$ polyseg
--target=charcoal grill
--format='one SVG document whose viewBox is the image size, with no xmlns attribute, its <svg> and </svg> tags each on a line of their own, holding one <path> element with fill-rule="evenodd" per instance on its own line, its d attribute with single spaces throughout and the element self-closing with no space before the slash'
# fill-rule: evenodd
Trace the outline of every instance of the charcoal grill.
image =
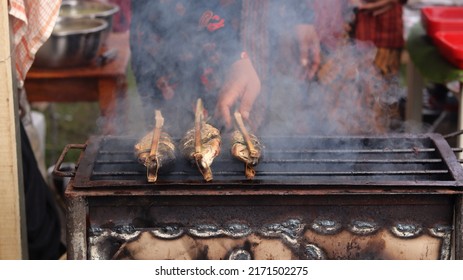
<svg viewBox="0 0 463 280">
<path fill-rule="evenodd" d="M 265 148 L 262 160 L 256 168 L 256 176 L 252 181 L 245 178 L 243 164 L 233 159 L 229 152 L 229 144 L 224 140 L 221 154 L 212 165 L 214 180 L 206 183 L 196 168 L 179 156 L 173 169 L 160 174 L 156 183 L 147 183 L 146 169 L 136 161 L 133 151 L 136 138 L 109 136 L 93 136 L 83 145 L 68 144 L 58 161 L 54 173 L 59 176 L 72 177 L 65 193 L 67 201 L 67 221 L 68 255 L 69 259 L 108 259 L 113 258 L 156 259 L 379 259 L 462 259 L 461 201 L 463 170 L 455 155 L 455 151 L 440 134 L 400 134 L 381 137 L 364 136 L 352 137 L 266 137 L 262 139 Z M 70 149 L 82 149 L 76 171 L 60 171 L 60 167 Z"/>
</svg>

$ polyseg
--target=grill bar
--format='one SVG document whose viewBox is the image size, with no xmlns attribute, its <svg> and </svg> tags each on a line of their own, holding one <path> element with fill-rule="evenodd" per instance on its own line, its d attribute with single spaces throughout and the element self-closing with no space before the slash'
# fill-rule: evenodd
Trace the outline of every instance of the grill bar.
<svg viewBox="0 0 463 280">
<path fill-rule="evenodd" d="M 351 160 L 347 159 L 269 159 L 265 162 L 272 163 L 357 163 L 380 164 L 401 164 L 432 163 L 442 163 L 442 159 L 416 159 L 404 160 L 398 159 L 394 160 L 380 159 L 362 159 L 358 160 L 354 159 Z M 98 164 L 133 164 L 135 160 L 96 160 L 95 163 Z M 222 163 L 233 162 L 230 160 L 221 160 Z"/>
<path fill-rule="evenodd" d="M 404 160 L 398 159 L 394 160 L 380 159 L 362 159 L 358 160 L 354 159 L 350 160 L 351 159 L 288 159 L 282 160 L 270 159 L 266 162 L 273 163 L 334 163 L 332 164 L 341 163 L 356 163 L 379 164 L 404 164 L 411 163 L 409 164 L 422 163 L 440 163 L 443 161 L 440 159 L 416 159 Z"/>
<path fill-rule="evenodd" d="M 313 153 L 317 154 L 330 153 L 353 154 L 363 154 L 378 153 L 382 154 L 393 153 L 432 153 L 437 151 L 433 148 L 417 148 L 415 149 L 299 149 L 295 149 L 273 150 L 265 151 L 266 154 L 273 154 L 296 153 L 304 153 L 308 154 Z M 113 155 L 122 154 L 133 154 L 133 151 L 120 151 L 106 150 L 102 150 L 98 152 L 104 155 L 108 155 L 115 154 Z"/>
<path fill-rule="evenodd" d="M 327 154 L 331 153 L 338 154 L 373 154 L 377 153 L 381 154 L 396 153 L 431 153 L 437 150 L 433 148 L 429 148 L 423 149 L 418 148 L 416 149 L 349 149 L 351 150 L 345 149 L 308 149 L 296 150 L 298 149 L 290 150 L 272 150 L 265 153 L 296 153 L 298 154 L 303 153 L 310 154 L 308 153 L 323 154 Z"/>
<path fill-rule="evenodd" d="M 409 175 L 432 174 L 446 174 L 450 172 L 447 170 L 397 170 L 393 171 L 318 171 L 296 172 L 273 172 L 263 171 L 258 173 L 262 176 L 315 176 L 319 175 L 324 176 L 333 175 L 331 176 L 356 175 Z M 142 172 L 116 171 L 110 172 L 94 172 L 93 175 L 96 176 L 109 176 L 140 175 L 144 173 Z M 237 175 L 237 172 L 227 171 L 219 171 L 213 173 L 216 175 L 227 176 L 232 176 Z M 168 174 L 172 175 L 192 175 L 192 172 L 175 171 Z"/>
<path fill-rule="evenodd" d="M 244 175 L 244 164 L 233 159 L 227 151 L 228 143 L 224 142 L 222 152 L 212 165 L 213 181 L 206 184 L 199 173 L 197 168 L 179 155 L 173 169 L 161 172 L 155 185 L 169 187 L 194 185 L 208 188 L 247 185 L 266 187 L 298 185 L 307 187 L 334 184 L 338 186 L 389 186 L 393 183 L 404 186 L 420 186 L 429 185 L 447 187 L 451 186 L 458 187 L 463 179 L 462 168 L 455 156 L 456 149 L 451 149 L 441 135 L 433 134 L 424 135 L 404 135 L 380 137 L 297 137 L 263 138 L 264 154 L 261 161 L 256 167 L 256 177 L 252 180 L 247 180 Z M 90 138 L 76 173 L 75 187 L 134 186 L 152 186 L 146 180 L 146 170 L 137 160 L 133 153 L 133 149 L 136 139 L 127 137 L 108 136 Z"/>
</svg>

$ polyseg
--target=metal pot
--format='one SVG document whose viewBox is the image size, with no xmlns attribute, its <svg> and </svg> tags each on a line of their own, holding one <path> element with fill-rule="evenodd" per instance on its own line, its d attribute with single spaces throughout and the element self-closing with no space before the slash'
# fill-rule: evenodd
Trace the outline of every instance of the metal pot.
<svg viewBox="0 0 463 280">
<path fill-rule="evenodd" d="M 103 40 L 105 43 L 108 36 L 112 29 L 113 18 L 114 14 L 120 10 L 118 6 L 114 4 L 91 1 L 64 0 L 60 8 L 59 17 L 76 18 L 83 18 L 87 17 L 93 18 L 97 18 L 105 20 L 108 22 L 108 27 L 103 33 Z"/>
<path fill-rule="evenodd" d="M 88 65 L 96 58 L 103 42 L 103 32 L 109 26 L 105 20 L 93 18 L 59 18 L 50 37 L 38 51 L 35 58 L 34 67 L 47 68 L 62 68 Z"/>
</svg>

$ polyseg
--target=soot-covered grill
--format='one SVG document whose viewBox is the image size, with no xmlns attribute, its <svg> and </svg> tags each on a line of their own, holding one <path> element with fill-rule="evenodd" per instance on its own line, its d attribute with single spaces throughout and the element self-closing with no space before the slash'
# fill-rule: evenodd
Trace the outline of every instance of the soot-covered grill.
<svg viewBox="0 0 463 280">
<path fill-rule="evenodd" d="M 319 137 L 263 138 L 265 148 L 263 159 L 256 169 L 257 173 L 255 180 L 245 180 L 243 169 L 243 164 L 233 159 L 227 149 L 228 144 L 224 143 L 221 154 L 213 164 L 214 181 L 206 184 L 195 166 L 178 156 L 174 170 L 161 174 L 156 184 L 148 184 L 146 178 L 146 169 L 136 161 L 133 149 L 135 139 L 116 137 L 95 138 L 90 140 L 84 157 L 81 161 L 75 183 L 76 188 L 103 187 L 169 186 L 174 187 L 179 186 L 198 185 L 211 187 L 239 185 L 266 186 L 307 185 L 333 183 L 347 186 L 369 184 L 399 184 L 409 186 L 420 184 L 424 181 L 426 185 L 457 186 L 462 172 L 459 164 L 445 140 L 435 135 L 428 135 L 419 137 L 356 138 L 334 137 Z"/>
<path fill-rule="evenodd" d="M 179 156 L 172 171 L 161 173 L 155 183 L 147 183 L 145 167 L 138 163 L 132 150 L 137 139 L 125 137 L 93 137 L 84 145 L 68 145 L 59 160 L 54 174 L 73 177 L 66 190 L 68 222 L 68 256 L 72 259 L 96 259 L 119 258 L 152 259 L 237 259 L 241 258 L 264 259 L 371 259 L 447 259 L 451 257 L 461 258 L 461 201 L 463 170 L 452 149 L 440 134 L 406 135 L 399 134 L 380 137 L 263 137 L 264 154 L 261 162 L 257 166 L 254 180 L 245 179 L 243 164 L 231 158 L 227 141 L 222 144 L 222 152 L 212 165 L 214 179 L 207 183 L 195 167 Z M 71 172 L 58 171 L 67 151 L 73 148 L 83 149 L 77 169 Z M 452 233 L 456 240 L 452 244 Z"/>
</svg>

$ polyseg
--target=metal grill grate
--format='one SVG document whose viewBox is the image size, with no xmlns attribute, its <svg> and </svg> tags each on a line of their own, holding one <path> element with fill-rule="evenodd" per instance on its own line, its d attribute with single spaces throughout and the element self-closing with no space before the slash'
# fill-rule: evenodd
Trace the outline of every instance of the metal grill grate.
<svg viewBox="0 0 463 280">
<path fill-rule="evenodd" d="M 384 137 L 269 137 L 261 139 L 265 147 L 262 160 L 256 168 L 256 177 L 251 181 L 244 177 L 244 165 L 231 157 L 229 150 L 230 145 L 224 141 L 221 154 L 214 162 L 212 167 L 214 178 L 212 182 L 205 183 L 195 166 L 190 165 L 184 158 L 178 156 L 174 169 L 167 173 L 160 174 L 158 180 L 154 185 L 164 186 L 189 185 L 225 186 L 242 185 L 258 185 L 262 186 L 283 185 L 316 185 L 331 184 L 351 186 L 391 184 L 412 185 L 433 185 L 456 186 L 462 175 L 461 167 L 448 143 L 439 134 L 427 134 L 423 135 L 396 135 Z M 142 186 L 149 185 L 146 181 L 146 169 L 136 161 L 133 151 L 134 139 L 123 137 L 91 137 L 81 158 L 76 174 L 75 187 L 134 186 Z"/>
</svg>

